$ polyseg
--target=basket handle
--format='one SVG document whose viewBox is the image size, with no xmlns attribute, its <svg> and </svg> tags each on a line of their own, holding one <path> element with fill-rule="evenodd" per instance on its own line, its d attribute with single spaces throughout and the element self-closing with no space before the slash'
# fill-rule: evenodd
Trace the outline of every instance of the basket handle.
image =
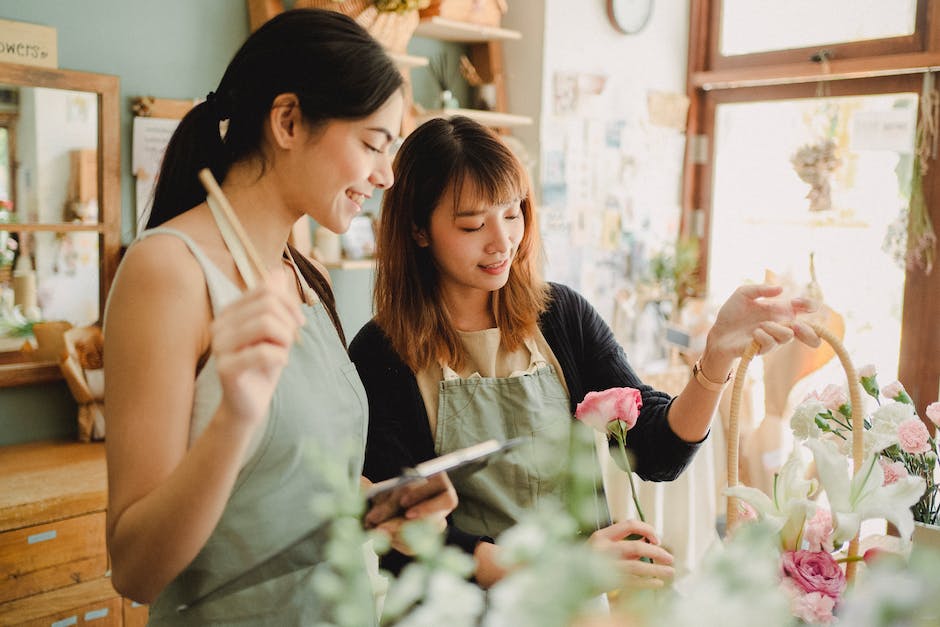
<svg viewBox="0 0 940 627">
<path fill-rule="evenodd" d="M 851 421 L 853 433 L 853 472 L 858 472 L 864 460 L 864 427 L 862 407 L 862 395 L 857 372 L 840 340 L 828 330 L 814 322 L 808 324 L 824 342 L 830 345 L 838 357 L 847 377 L 852 414 Z M 730 406 L 727 466 L 727 482 L 729 487 L 737 486 L 739 482 L 738 473 L 740 437 L 739 416 L 746 371 L 752 359 L 759 352 L 759 345 L 755 340 L 745 349 L 735 373 Z M 846 576 L 850 579 L 855 576 L 856 564 L 854 559 L 858 554 L 858 534 L 850 543 L 848 553 L 849 559 L 846 566 Z M 728 496 L 727 501 L 726 528 L 730 531 L 737 523 L 737 497 Z"/>
</svg>

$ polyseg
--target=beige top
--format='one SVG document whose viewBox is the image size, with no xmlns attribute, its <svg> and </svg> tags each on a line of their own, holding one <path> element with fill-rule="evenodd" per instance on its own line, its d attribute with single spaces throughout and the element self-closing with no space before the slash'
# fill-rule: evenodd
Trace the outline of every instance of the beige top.
<svg viewBox="0 0 940 627">
<path fill-rule="evenodd" d="M 531 352 L 525 345 L 512 352 L 507 352 L 501 344 L 501 333 L 498 327 L 479 331 L 467 332 L 460 331 L 459 335 L 467 355 L 467 366 L 456 373 L 462 378 L 481 377 L 503 378 L 511 376 L 518 376 L 529 370 L 531 358 Z M 442 365 L 435 365 L 416 374 L 417 383 L 426 408 L 432 436 L 436 435 L 439 391 L 439 384 L 444 378 Z M 554 369 L 566 392 L 568 391 L 560 365 L 540 330 L 536 329 L 536 334 L 533 340 L 544 358 Z"/>
</svg>

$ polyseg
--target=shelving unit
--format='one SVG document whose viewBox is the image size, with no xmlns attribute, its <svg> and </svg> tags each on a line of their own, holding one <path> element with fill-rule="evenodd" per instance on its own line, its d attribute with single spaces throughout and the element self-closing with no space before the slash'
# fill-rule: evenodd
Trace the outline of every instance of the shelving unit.
<svg viewBox="0 0 940 627">
<path fill-rule="evenodd" d="M 434 16 L 421 21 L 414 35 L 446 41 L 470 43 L 480 43 L 498 40 L 517 40 L 522 38 L 522 34 L 518 31 L 496 27 L 467 23 Z"/>
<path fill-rule="evenodd" d="M 410 69 L 416 67 L 423 67 L 429 65 L 429 60 L 427 57 L 398 53 L 394 53 L 390 52 L 389 55 L 401 70 Z"/>
</svg>

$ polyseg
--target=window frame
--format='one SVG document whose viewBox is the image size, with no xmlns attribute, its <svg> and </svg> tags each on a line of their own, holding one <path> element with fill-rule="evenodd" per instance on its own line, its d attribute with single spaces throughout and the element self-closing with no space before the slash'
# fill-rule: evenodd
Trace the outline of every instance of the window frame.
<svg viewBox="0 0 940 627">
<path fill-rule="evenodd" d="M 699 294 L 706 291 L 714 150 L 714 124 L 717 105 L 722 102 L 813 97 L 820 80 L 826 81 L 827 92 L 830 96 L 908 91 L 913 80 L 919 84 L 923 71 L 940 71 L 940 0 L 918 0 L 915 33 L 908 37 L 883 39 L 826 47 L 834 52 L 827 65 L 809 60 L 810 48 L 720 58 L 717 54 L 721 0 L 690 0 L 687 94 L 690 102 L 687 126 L 687 142 L 683 170 L 681 235 L 700 237 Z M 940 379 L 940 325 L 935 323 L 940 317 L 940 251 L 936 251 L 935 267 L 931 274 L 908 269 L 905 274 L 901 345 L 899 352 L 899 377 L 912 397 L 921 417 L 929 403 L 937 400 Z M 924 197 L 935 232 L 940 236 L 940 159 L 936 159 L 923 178 Z"/>
</svg>

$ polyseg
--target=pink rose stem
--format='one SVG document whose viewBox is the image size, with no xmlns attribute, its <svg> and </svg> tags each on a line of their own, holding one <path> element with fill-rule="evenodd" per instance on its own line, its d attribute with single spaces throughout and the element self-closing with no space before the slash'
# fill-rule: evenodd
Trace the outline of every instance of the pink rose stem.
<svg viewBox="0 0 940 627">
<path fill-rule="evenodd" d="M 625 473 L 628 479 L 632 498 L 640 521 L 646 522 L 645 516 L 639 502 L 632 475 L 632 471 L 629 459 L 629 457 L 625 448 L 624 436 L 620 436 L 616 438 L 625 463 Z"/>
</svg>

